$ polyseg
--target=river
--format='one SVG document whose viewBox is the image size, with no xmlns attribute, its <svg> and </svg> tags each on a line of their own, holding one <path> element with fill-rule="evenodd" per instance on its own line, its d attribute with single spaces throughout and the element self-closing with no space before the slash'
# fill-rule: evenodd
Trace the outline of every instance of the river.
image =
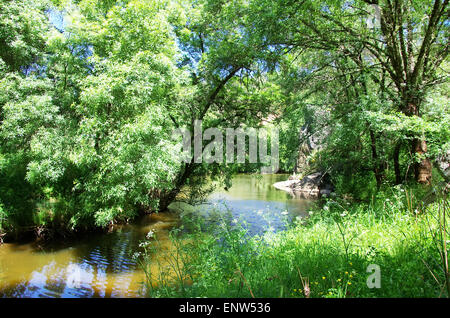
<svg viewBox="0 0 450 318">
<path fill-rule="evenodd" d="M 142 283 L 145 279 L 144 274 L 136 260 L 131 256 L 140 249 L 139 244 L 150 230 L 155 231 L 162 248 L 170 248 L 169 231 L 180 224 L 178 214 L 169 212 L 144 216 L 131 224 L 118 226 L 111 233 L 90 235 L 84 239 L 64 242 L 53 242 L 42 245 L 37 242 L 19 243 L 6 243 L 0 246 L 0 297 L 62 297 L 66 298 L 95 297 L 143 297 L 145 293 Z M 251 235 L 260 234 L 266 231 L 278 231 L 283 229 L 289 221 L 298 216 L 305 216 L 310 201 L 292 197 L 289 193 L 273 188 L 273 183 L 287 179 L 287 175 L 265 175 L 257 176 L 240 174 L 233 178 L 233 185 L 229 190 L 220 189 L 210 195 L 207 203 L 198 207 L 204 211 L 217 210 L 230 211 L 234 222 L 243 222 Z"/>
</svg>

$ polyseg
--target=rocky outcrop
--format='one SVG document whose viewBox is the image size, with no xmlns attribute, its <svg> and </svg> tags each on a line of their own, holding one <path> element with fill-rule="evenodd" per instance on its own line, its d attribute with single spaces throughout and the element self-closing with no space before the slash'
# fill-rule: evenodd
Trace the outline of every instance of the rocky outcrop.
<svg viewBox="0 0 450 318">
<path fill-rule="evenodd" d="M 324 143 L 330 132 L 330 129 L 324 124 L 327 120 L 329 116 L 329 112 L 308 107 L 305 109 L 305 123 L 301 128 L 299 132 L 298 142 L 299 144 L 297 159 L 294 168 L 294 173 L 301 173 L 313 168 L 309 166 L 308 159 L 313 152 L 320 151 L 323 147 Z"/>
<path fill-rule="evenodd" d="M 175 201 L 171 203 L 170 203 L 167 208 L 170 212 L 179 214 L 186 213 L 192 213 L 196 212 L 196 208 L 193 206 L 187 203 L 179 201 Z"/>
<path fill-rule="evenodd" d="M 300 180 L 292 179 L 280 182 L 274 184 L 274 187 L 281 190 L 286 191 L 297 197 L 308 198 L 316 198 L 330 196 L 333 190 L 333 187 L 329 180 L 329 175 L 325 173 L 317 172 L 306 176 Z"/>
<path fill-rule="evenodd" d="M 436 158 L 435 162 L 435 166 L 446 182 L 450 182 L 450 151 L 447 151 L 446 153 Z"/>
</svg>

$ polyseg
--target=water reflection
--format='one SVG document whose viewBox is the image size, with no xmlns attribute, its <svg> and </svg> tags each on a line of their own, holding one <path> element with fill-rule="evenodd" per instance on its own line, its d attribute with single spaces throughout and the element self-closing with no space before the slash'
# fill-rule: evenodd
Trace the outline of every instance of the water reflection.
<svg viewBox="0 0 450 318">
<path fill-rule="evenodd" d="M 144 217 L 134 224 L 117 227 L 116 231 L 108 234 L 91 235 L 83 240 L 74 242 L 54 242 L 45 246 L 40 246 L 34 243 L 21 244 L 17 243 L 0 245 L 0 297 L 78 297 L 141 297 L 146 294 L 141 283 L 144 279 L 144 274 L 132 256 L 139 248 L 139 244 L 150 230 L 155 231 L 162 248 L 170 250 L 171 246 L 168 236 L 169 230 L 178 224 L 179 220 L 177 215 L 170 213 L 161 213 Z M 308 200 L 291 198 L 289 194 L 274 188 L 273 183 L 287 179 L 282 175 L 267 175 L 260 177 L 241 175 L 235 178 L 229 191 L 221 190 L 211 195 L 208 205 L 202 206 L 206 211 L 225 205 L 230 209 L 233 218 L 246 221 L 252 235 L 271 228 L 275 230 L 283 228 L 285 217 L 291 218 L 304 214 L 308 204 Z"/>
<path fill-rule="evenodd" d="M 230 189 L 217 191 L 209 198 L 210 204 L 204 205 L 203 209 L 211 212 L 215 210 L 225 210 L 230 212 L 234 222 L 243 223 L 250 235 L 259 235 L 269 231 L 273 232 L 285 229 L 288 224 L 296 217 L 305 217 L 311 201 L 301 198 L 296 198 L 284 191 L 279 190 L 273 187 L 273 184 L 287 179 L 288 175 L 282 175 L 241 175 L 233 180 L 233 185 Z"/>
<path fill-rule="evenodd" d="M 138 224 L 122 226 L 112 233 L 92 236 L 74 244 L 68 244 L 55 243 L 42 247 L 32 243 L 26 244 L 5 244 L 0 247 L 0 297 L 62 297 L 66 298 L 77 297 L 142 297 L 145 292 L 141 283 L 144 275 L 132 254 L 138 250 L 138 246 L 150 229 L 158 232 L 161 240 L 167 240 L 165 231 L 177 224 L 178 220 L 177 215 L 168 213 L 144 217 Z"/>
</svg>

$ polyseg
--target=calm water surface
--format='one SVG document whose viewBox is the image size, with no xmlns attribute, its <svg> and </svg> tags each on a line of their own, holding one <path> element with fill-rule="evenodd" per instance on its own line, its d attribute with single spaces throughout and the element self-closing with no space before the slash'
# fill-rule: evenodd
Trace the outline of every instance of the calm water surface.
<svg viewBox="0 0 450 318">
<path fill-rule="evenodd" d="M 145 216 L 133 224 L 118 226 L 114 232 L 106 234 L 91 235 L 85 239 L 74 242 L 55 242 L 42 246 L 37 243 L 8 243 L 0 246 L 0 297 L 142 297 L 145 293 L 143 286 L 144 274 L 132 256 L 135 252 L 140 251 L 139 244 L 151 229 L 156 233 L 162 248 L 170 249 L 169 230 L 179 224 L 179 219 L 175 213 L 162 213 Z M 259 234 L 265 231 L 276 231 L 284 228 L 287 220 L 304 215 L 310 201 L 291 197 L 288 193 L 275 189 L 273 183 L 287 179 L 287 175 L 265 175 L 261 176 L 239 175 L 233 179 L 233 186 L 227 191 L 221 189 L 211 195 L 207 204 L 200 206 L 203 211 L 215 210 L 231 212 L 234 222 L 243 222 L 251 234 Z"/>
</svg>

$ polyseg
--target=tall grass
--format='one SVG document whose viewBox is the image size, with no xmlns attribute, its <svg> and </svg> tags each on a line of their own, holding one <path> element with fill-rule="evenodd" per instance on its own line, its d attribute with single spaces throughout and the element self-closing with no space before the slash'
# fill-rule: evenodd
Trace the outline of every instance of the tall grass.
<svg viewBox="0 0 450 318">
<path fill-rule="evenodd" d="M 200 231 L 171 236 L 175 249 L 170 252 L 176 260 L 157 270 L 161 273 L 158 277 L 148 276 L 147 284 L 150 297 L 449 297 L 448 252 L 449 233 L 447 224 L 449 213 L 447 195 L 438 196 L 433 203 L 426 205 L 409 191 L 396 188 L 381 193 L 368 204 L 360 204 L 331 200 L 311 210 L 309 218 L 296 221 L 289 229 L 282 232 L 249 237 L 244 227 L 223 222 L 208 232 Z M 371 273 L 367 271 L 370 264 L 379 265 L 381 284 L 380 288 L 368 288 L 367 279 Z M 148 267 L 155 258 L 148 258 L 144 262 Z"/>
</svg>

